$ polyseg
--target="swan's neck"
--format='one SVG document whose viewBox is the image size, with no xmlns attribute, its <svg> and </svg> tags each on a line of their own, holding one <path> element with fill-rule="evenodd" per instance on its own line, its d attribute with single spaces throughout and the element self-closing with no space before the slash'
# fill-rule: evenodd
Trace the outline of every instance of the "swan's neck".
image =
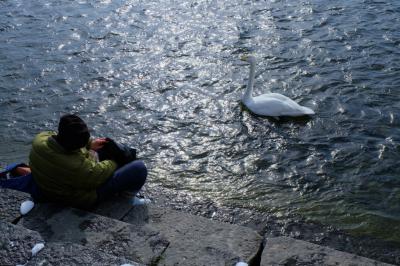
<svg viewBox="0 0 400 266">
<path fill-rule="evenodd" d="M 250 65 L 250 70 L 249 77 L 248 81 L 247 88 L 243 96 L 243 101 L 245 102 L 250 100 L 251 98 L 252 100 L 252 95 L 254 83 L 255 75 L 255 62 L 251 62 Z"/>
</svg>

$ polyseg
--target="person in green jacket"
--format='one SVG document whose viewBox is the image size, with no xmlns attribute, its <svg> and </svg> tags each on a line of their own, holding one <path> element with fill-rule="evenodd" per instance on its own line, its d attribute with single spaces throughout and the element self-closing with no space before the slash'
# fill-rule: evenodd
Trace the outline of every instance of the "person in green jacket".
<svg viewBox="0 0 400 266">
<path fill-rule="evenodd" d="M 96 151 L 100 150 L 108 140 L 101 138 L 90 140 L 90 134 L 86 124 L 80 117 L 72 114 L 68 114 L 61 117 L 58 128 L 58 133 L 49 131 L 39 133 L 34 139 L 29 157 L 29 165 L 32 172 L 33 179 L 37 186 L 42 199 L 53 202 L 57 202 L 81 208 L 89 208 L 98 202 L 118 192 L 127 190 L 136 193 L 141 189 L 145 182 L 147 175 L 147 171 L 146 167 L 142 161 L 136 160 L 118 168 L 117 162 L 110 160 L 97 161 Z M 136 204 L 144 203 L 136 198 Z"/>
</svg>

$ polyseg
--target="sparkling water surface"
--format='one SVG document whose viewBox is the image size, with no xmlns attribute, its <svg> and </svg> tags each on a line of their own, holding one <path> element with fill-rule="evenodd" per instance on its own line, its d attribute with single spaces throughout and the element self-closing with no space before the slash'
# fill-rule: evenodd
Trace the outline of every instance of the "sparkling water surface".
<svg viewBox="0 0 400 266">
<path fill-rule="evenodd" d="M 335 226 L 355 234 L 366 235 L 400 242 L 400 177 L 399 164 L 400 116 L 400 1 L 347 0 L 329 1 L 325 0 L 209 1 L 144 1 L 138 0 L 98 1 L 2 0 L 0 4 L 0 160 L 3 164 L 15 161 L 26 161 L 32 139 L 39 131 L 55 129 L 61 113 L 73 112 L 82 116 L 92 128 L 94 136 L 108 136 L 136 147 L 150 170 L 149 182 L 199 197 L 210 199 L 217 204 L 271 213 L 282 218 L 293 215 Z M 316 115 L 310 118 L 275 120 L 250 114 L 240 103 L 250 68 L 238 59 L 245 54 L 253 54 L 257 59 L 255 93 L 279 92 L 316 111 Z"/>
</svg>

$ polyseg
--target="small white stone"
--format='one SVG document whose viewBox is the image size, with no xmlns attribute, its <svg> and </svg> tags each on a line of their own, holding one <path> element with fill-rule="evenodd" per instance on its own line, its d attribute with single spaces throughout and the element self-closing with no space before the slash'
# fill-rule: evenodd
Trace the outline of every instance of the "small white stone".
<svg viewBox="0 0 400 266">
<path fill-rule="evenodd" d="M 34 205 L 34 202 L 33 202 L 29 200 L 22 202 L 20 208 L 20 213 L 23 215 L 27 214 L 29 212 L 33 209 Z"/>
<path fill-rule="evenodd" d="M 31 253 L 32 251 L 32 256 L 34 256 L 40 251 L 44 248 L 44 244 L 43 243 L 39 243 L 37 244 L 32 248 Z"/>
<path fill-rule="evenodd" d="M 127 264 L 123 264 L 120 266 L 133 266 L 133 265 L 128 263 Z"/>
<path fill-rule="evenodd" d="M 234 266 L 248 266 L 248 264 L 244 262 L 239 262 Z"/>
</svg>

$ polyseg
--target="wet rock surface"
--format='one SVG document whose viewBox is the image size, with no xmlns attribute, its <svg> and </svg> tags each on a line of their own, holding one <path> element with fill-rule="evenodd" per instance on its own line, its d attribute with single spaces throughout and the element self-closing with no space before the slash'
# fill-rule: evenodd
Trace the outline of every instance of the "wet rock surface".
<svg viewBox="0 0 400 266">
<path fill-rule="evenodd" d="M 7 222 L 0 220 L 0 265 L 10 265 L 25 264 L 32 256 L 31 249 L 38 243 L 44 243 L 44 241 L 40 234 L 34 231 L 32 231 L 20 226 L 11 224 Z"/>
<path fill-rule="evenodd" d="M 321 246 L 300 240 L 296 240 L 288 237 L 277 237 L 268 239 L 262 256 L 260 266 L 281 265 L 328 265 L 339 265 L 350 266 L 361 265 L 363 266 L 390 265 L 385 263 L 375 261 L 370 259 L 339 251 L 326 247 Z"/>
<path fill-rule="evenodd" d="M 6 221 L 11 223 L 12 222 L 19 218 L 21 215 L 20 211 L 20 207 L 21 203 L 31 198 L 29 194 L 13 190 L 0 188 L 0 220 Z"/>
<path fill-rule="evenodd" d="M 98 250 L 89 248 L 78 244 L 68 243 L 49 243 L 39 254 L 31 259 L 25 266 L 35 266 L 42 265 L 40 266 L 53 265 L 68 265 L 72 266 L 89 265 L 100 265 L 119 266 L 125 264 L 129 264 L 133 266 L 138 266 L 143 265 L 120 257 L 114 256 Z"/>
<path fill-rule="evenodd" d="M 136 227 L 130 224 L 80 210 L 71 208 L 66 208 L 49 204 L 42 204 L 31 213 L 22 219 L 21 218 L 20 224 L 25 227 L 39 232 L 47 242 L 69 242 L 79 244 L 89 248 L 96 249 L 102 252 L 148 265 L 157 261 L 169 243 L 158 230 L 149 226 Z"/>
</svg>

